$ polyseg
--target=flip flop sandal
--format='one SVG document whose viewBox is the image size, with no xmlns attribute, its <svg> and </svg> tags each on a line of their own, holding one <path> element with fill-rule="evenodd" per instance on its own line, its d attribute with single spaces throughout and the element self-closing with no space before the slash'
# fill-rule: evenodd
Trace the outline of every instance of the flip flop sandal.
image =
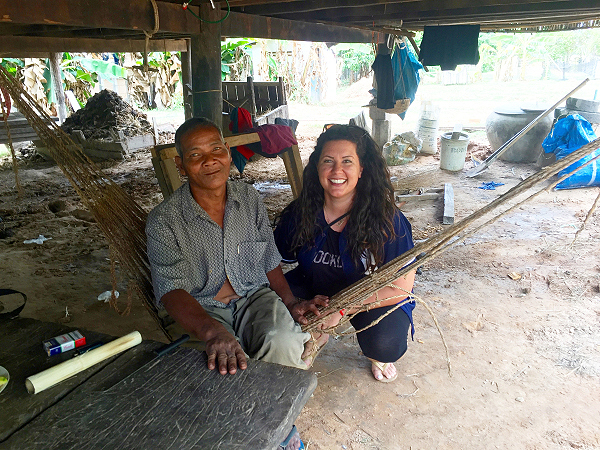
<svg viewBox="0 0 600 450">
<path fill-rule="evenodd" d="M 393 365 L 393 363 L 382 363 L 378 361 L 371 359 L 372 365 L 379 369 L 382 372 L 382 379 L 380 379 L 374 378 L 377 379 L 375 380 L 380 382 L 387 383 L 391 382 L 397 379 L 398 373 L 397 371 L 394 376 L 391 378 L 387 378 L 383 373 L 389 366 L 389 365 Z"/>
<path fill-rule="evenodd" d="M 279 446 L 279 450 L 289 450 L 288 447 L 290 443 L 294 444 L 294 441 L 299 441 L 299 445 L 298 450 L 304 450 L 305 448 L 304 444 L 300 438 L 298 431 L 295 425 L 292 428 L 292 429 L 286 438 Z"/>
</svg>

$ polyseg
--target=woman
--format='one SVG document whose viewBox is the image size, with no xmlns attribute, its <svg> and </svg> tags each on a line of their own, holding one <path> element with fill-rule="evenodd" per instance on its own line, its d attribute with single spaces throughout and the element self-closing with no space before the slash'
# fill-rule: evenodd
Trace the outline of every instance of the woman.
<svg viewBox="0 0 600 450">
<path fill-rule="evenodd" d="M 321 134 L 303 174 L 303 186 L 300 196 L 282 211 L 275 232 L 275 239 L 284 262 L 298 262 L 298 267 L 285 275 L 296 297 L 312 298 L 317 294 L 331 296 L 362 278 L 366 274 L 414 247 L 410 224 L 394 204 L 394 195 L 385 161 L 378 146 L 365 130 L 357 126 L 333 125 Z M 413 301 L 402 306 L 375 325 L 357 334 L 359 344 L 365 356 L 372 361 L 372 373 L 378 381 L 391 382 L 398 376 L 394 364 L 406 351 L 408 330 L 412 325 Z M 365 328 L 404 299 L 412 289 L 415 273 L 412 271 L 394 281 L 400 289 L 385 286 L 366 300 L 364 304 L 378 302 L 368 311 L 359 313 L 350 320 L 356 331 Z M 353 311 L 341 311 L 332 315 L 323 327 L 336 325 L 343 315 Z M 327 334 L 316 339 L 313 354 L 327 341 Z"/>
</svg>

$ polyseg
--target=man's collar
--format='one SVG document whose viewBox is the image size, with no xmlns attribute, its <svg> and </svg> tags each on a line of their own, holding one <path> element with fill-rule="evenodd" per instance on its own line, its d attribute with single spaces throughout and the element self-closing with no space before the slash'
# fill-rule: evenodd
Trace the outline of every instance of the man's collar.
<svg viewBox="0 0 600 450">
<path fill-rule="evenodd" d="M 182 192 L 181 205 L 184 217 L 187 222 L 191 221 L 198 216 L 200 216 L 205 219 L 210 220 L 208 213 L 194 200 L 188 181 L 182 187 Z M 226 188 L 227 202 L 229 204 L 235 204 L 238 208 L 241 203 L 240 193 L 237 184 L 229 180 L 228 179 Z"/>
</svg>

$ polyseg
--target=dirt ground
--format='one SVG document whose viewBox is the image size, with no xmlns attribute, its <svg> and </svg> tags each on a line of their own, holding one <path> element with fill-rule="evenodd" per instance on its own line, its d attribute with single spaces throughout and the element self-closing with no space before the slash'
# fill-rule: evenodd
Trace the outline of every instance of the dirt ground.
<svg viewBox="0 0 600 450">
<path fill-rule="evenodd" d="M 431 316 L 421 304 L 414 310 L 416 333 L 406 355 L 397 363 L 399 378 L 390 384 L 375 382 L 353 335 L 331 339 L 313 366 L 319 385 L 296 422 L 308 450 L 351 449 L 600 449 L 600 264 L 598 257 L 600 230 L 597 211 L 575 243 L 571 244 L 598 192 L 596 188 L 547 192 L 471 236 L 424 266 L 415 283 L 415 293 L 431 307 L 448 343 L 452 372 L 449 376 L 444 347 Z M 111 287 L 106 241 L 59 169 L 49 162 L 27 161 L 19 169 L 25 196 L 18 200 L 12 171 L 6 167 L 0 173 L 0 287 L 23 291 L 30 297 L 22 316 L 45 320 L 66 322 L 76 327 L 119 336 L 137 328 L 146 339 L 165 340 L 140 303 L 135 301 L 130 316 L 121 317 L 97 296 Z M 441 171 L 437 156 L 421 156 L 411 163 L 391 168 L 392 174 L 400 179 L 417 174 L 414 188 L 438 188 L 448 181 L 454 186 L 457 222 L 485 205 L 537 170 L 535 165 L 510 164 L 498 161 L 476 179 Z M 147 152 L 139 152 L 121 163 L 103 165 L 106 173 L 148 210 L 163 200 Z M 264 159 L 248 164 L 242 179 L 253 182 L 263 195 L 271 218 L 292 199 L 280 159 Z M 412 223 L 415 239 L 424 239 L 441 230 L 442 200 L 409 202 L 401 208 Z M 298 129 L 302 157 L 306 161 L 317 136 L 313 129 Z M 317 120 L 311 107 L 296 105 L 292 117 Z M 505 183 L 493 191 L 478 189 L 483 180 Z M 16 298 L 2 297 L 5 312 L 15 306 Z M 22 243 L 41 234 L 50 239 L 41 244 Z M 118 281 L 125 302 L 126 280 Z M 522 276 L 518 281 L 508 277 L 513 272 Z"/>
</svg>

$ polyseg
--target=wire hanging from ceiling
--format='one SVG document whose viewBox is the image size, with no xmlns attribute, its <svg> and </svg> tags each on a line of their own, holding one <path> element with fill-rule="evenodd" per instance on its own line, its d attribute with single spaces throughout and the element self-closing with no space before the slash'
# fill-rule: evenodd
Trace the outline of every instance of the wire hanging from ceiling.
<svg viewBox="0 0 600 450">
<path fill-rule="evenodd" d="M 191 13 L 191 14 L 202 22 L 206 23 L 215 24 L 221 23 L 226 20 L 229 16 L 231 11 L 230 4 L 228 0 L 225 0 L 227 7 L 227 11 L 225 16 L 219 20 L 215 21 L 212 21 L 201 18 L 198 14 L 194 13 L 191 9 L 188 8 L 191 2 L 184 2 L 182 6 L 184 10 L 186 10 Z M 211 5 L 215 8 L 213 1 L 211 0 Z"/>
</svg>

